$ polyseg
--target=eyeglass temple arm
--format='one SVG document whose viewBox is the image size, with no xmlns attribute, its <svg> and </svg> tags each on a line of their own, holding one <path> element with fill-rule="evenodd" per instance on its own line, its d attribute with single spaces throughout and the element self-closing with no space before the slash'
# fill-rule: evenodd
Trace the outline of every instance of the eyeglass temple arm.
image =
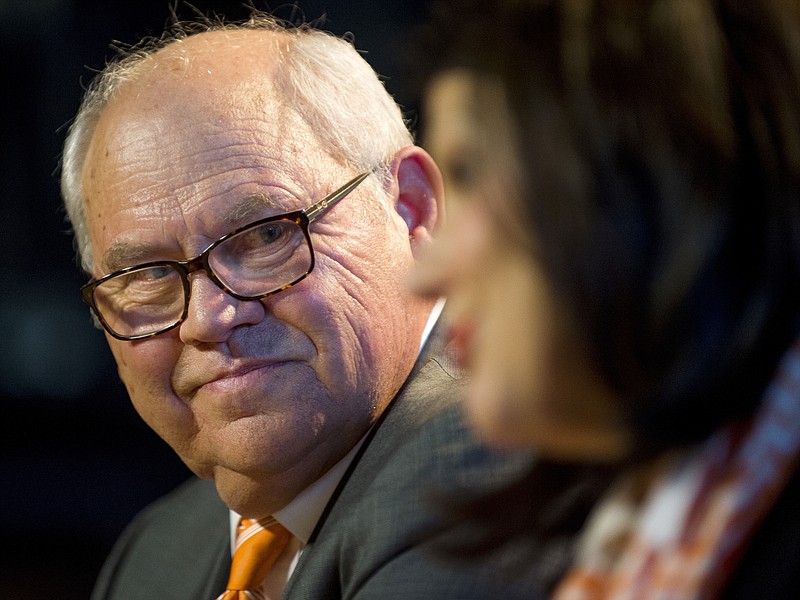
<svg viewBox="0 0 800 600">
<path fill-rule="evenodd" d="M 345 197 L 351 192 L 365 179 L 373 172 L 368 171 L 359 175 L 318 202 L 307 208 L 303 211 L 310 222 L 314 220 L 333 206 Z"/>
</svg>

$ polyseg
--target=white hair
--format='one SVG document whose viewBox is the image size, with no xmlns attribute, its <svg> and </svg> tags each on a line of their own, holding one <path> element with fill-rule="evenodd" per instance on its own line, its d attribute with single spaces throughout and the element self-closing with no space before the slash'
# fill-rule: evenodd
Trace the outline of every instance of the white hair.
<svg viewBox="0 0 800 600">
<path fill-rule="evenodd" d="M 251 29 L 282 33 L 281 39 L 284 43 L 276 71 L 276 89 L 307 123 L 330 155 L 340 163 L 358 171 L 367 171 L 383 165 L 383 177 L 388 176 L 387 165 L 395 152 L 413 142 L 400 109 L 373 70 L 349 41 L 309 26 L 288 26 L 267 14 L 254 10 L 248 22 L 231 23 L 203 18 L 193 22 L 177 22 L 159 38 L 149 38 L 128 49 L 121 49 L 119 55 L 107 65 L 89 85 L 66 138 L 61 165 L 61 190 L 67 215 L 72 227 L 76 252 L 84 270 L 91 272 L 93 259 L 86 218 L 82 173 L 89 145 L 101 114 L 123 84 L 136 78 L 142 63 L 167 45 L 200 33 L 224 30 Z M 384 185 L 374 182 L 378 197 L 384 197 Z"/>
</svg>

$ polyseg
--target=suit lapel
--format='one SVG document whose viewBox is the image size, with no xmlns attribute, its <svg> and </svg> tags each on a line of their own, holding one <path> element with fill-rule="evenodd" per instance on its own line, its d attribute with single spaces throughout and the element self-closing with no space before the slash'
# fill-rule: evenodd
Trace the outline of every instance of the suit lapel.
<svg viewBox="0 0 800 600">
<path fill-rule="evenodd" d="M 423 420 L 443 407 L 436 401 L 421 404 L 424 414 L 409 414 L 415 406 L 406 400 L 407 396 L 417 394 L 418 388 L 427 389 L 425 373 L 425 368 L 434 359 L 439 366 L 450 361 L 444 356 L 443 328 L 437 325 L 432 331 L 411 372 L 396 395 L 390 402 L 367 434 L 365 439 L 328 502 L 307 544 L 312 545 L 327 521 L 331 511 L 358 467 L 367 451 L 372 455 L 382 455 L 384 450 L 389 451 L 395 446 L 395 436 L 378 434 L 382 430 L 391 429 L 393 433 L 399 424 L 403 425 L 410 420 Z M 408 431 L 407 427 L 401 425 L 400 429 L 403 434 Z M 387 420 L 393 421 L 389 428 L 385 424 Z"/>
</svg>

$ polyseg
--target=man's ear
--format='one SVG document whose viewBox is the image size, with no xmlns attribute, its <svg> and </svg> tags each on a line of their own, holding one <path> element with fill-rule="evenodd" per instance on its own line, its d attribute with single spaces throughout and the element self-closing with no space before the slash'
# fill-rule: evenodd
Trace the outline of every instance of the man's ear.
<svg viewBox="0 0 800 600">
<path fill-rule="evenodd" d="M 418 146 L 408 146 L 398 151 L 394 156 L 390 168 L 397 187 L 397 195 L 394 208 L 406 224 L 409 233 L 411 246 L 415 258 L 419 258 L 419 252 L 431 242 L 433 234 L 443 224 L 445 215 L 443 178 L 438 167 L 428 153 Z"/>
</svg>

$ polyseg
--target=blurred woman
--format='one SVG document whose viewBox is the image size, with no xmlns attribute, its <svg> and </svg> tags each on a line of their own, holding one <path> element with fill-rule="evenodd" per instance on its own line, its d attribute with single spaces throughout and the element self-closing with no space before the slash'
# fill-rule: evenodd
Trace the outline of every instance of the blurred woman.
<svg viewBox="0 0 800 600">
<path fill-rule="evenodd" d="M 478 433 L 500 445 L 531 445 L 553 461 L 615 465 L 622 473 L 597 505 L 582 534 L 572 568 L 554 591 L 559 600 L 586 598 L 800 598 L 800 344 L 800 3 L 792 0 L 502 0 L 440 12 L 436 22 L 438 68 L 427 89 L 425 143 L 442 168 L 448 184 L 449 226 L 414 280 L 418 291 L 448 296 L 447 316 L 464 365 L 473 375 L 466 406 Z"/>
</svg>

